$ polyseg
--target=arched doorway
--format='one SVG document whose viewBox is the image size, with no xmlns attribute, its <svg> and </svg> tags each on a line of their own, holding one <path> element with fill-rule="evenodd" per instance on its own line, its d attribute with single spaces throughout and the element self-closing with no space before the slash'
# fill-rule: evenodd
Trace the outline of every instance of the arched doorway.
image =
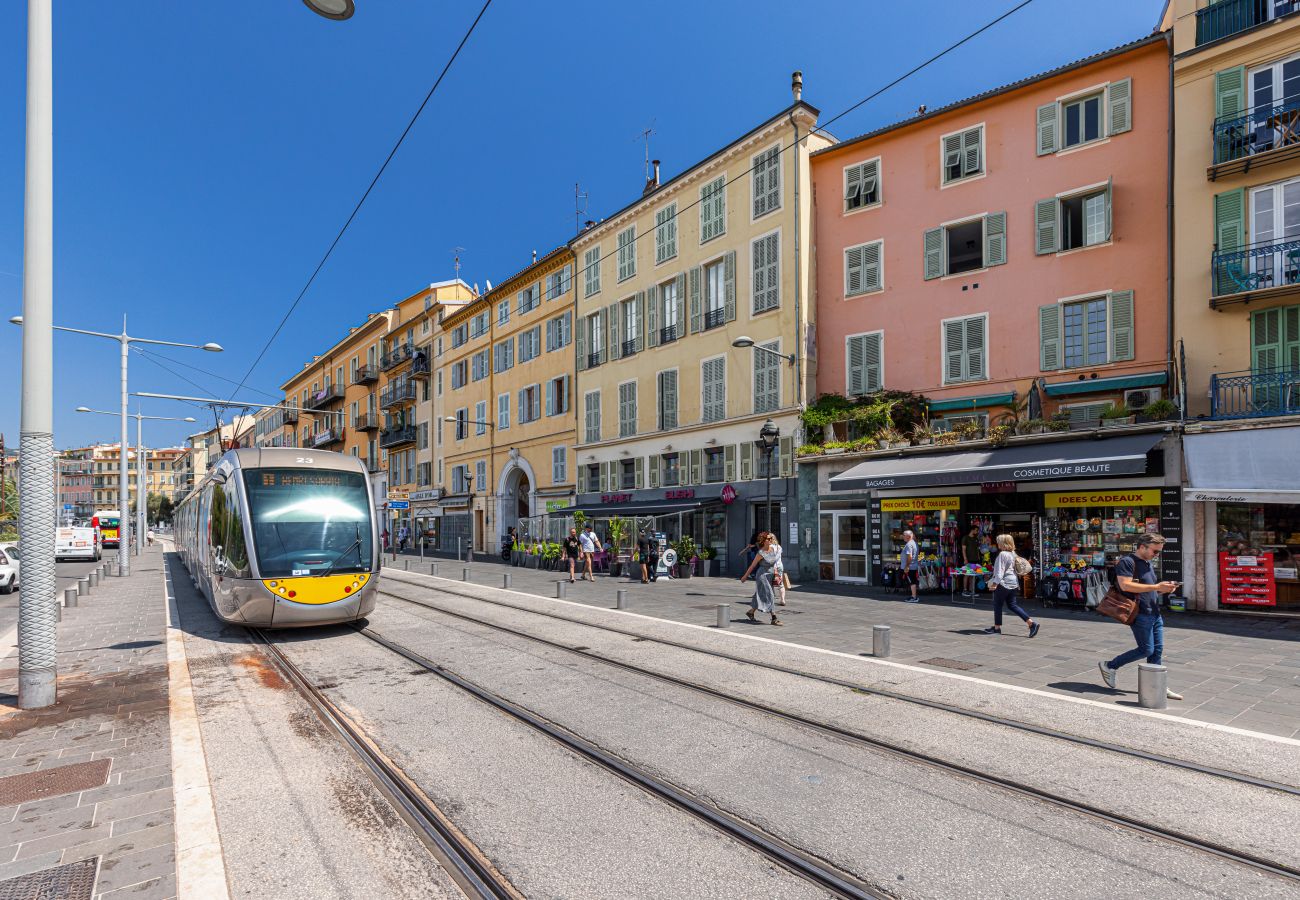
<svg viewBox="0 0 1300 900">
<path fill-rule="evenodd" d="M 520 465 L 524 460 L 516 460 L 503 474 L 499 490 L 498 519 L 502 535 L 508 534 L 511 527 L 519 527 L 520 520 L 535 515 L 532 508 L 534 487 L 531 470 L 525 465 Z M 525 529 L 519 528 L 521 536 Z"/>
</svg>

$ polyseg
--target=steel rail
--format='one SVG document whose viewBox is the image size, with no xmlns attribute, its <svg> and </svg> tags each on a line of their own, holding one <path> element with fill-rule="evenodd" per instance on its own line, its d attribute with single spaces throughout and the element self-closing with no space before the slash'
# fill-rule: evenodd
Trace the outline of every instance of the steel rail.
<svg viewBox="0 0 1300 900">
<path fill-rule="evenodd" d="M 476 846 L 456 829 L 405 774 L 382 754 L 364 732 L 292 663 L 277 644 L 260 629 L 250 628 L 250 632 L 261 644 L 275 664 L 307 701 L 319 717 L 364 766 L 372 780 L 448 874 L 467 895 L 485 900 L 521 900 L 525 896 L 511 885 Z"/>
<path fill-rule="evenodd" d="M 1300 797 L 1300 787 L 1145 751 L 975 710 L 968 709 L 939 701 L 916 697 L 831 676 L 749 658 L 605 625 L 577 620 L 554 613 L 531 609 L 481 597 L 441 585 L 437 588 L 444 593 L 507 609 L 612 633 L 720 659 L 847 688 L 856 692 L 925 707 L 1017 730 L 1190 771 L 1251 786 L 1280 792 Z M 381 594 L 412 602 L 418 602 L 390 591 L 380 590 Z M 419 587 L 418 583 L 395 578 L 394 582 Z"/>
<path fill-rule="evenodd" d="M 1187 833 L 1151 824 L 1080 801 L 1075 800 L 917 750 L 784 710 L 753 700 L 735 696 L 701 684 L 610 658 L 583 648 L 570 646 L 515 629 L 435 606 L 426 602 L 389 594 L 418 606 L 452 617 L 515 636 L 597 662 L 689 690 L 858 745 L 865 745 L 913 762 L 918 762 L 1087 816 L 1133 831 L 1199 851 L 1292 881 L 1300 881 L 1300 869 L 1196 837 Z"/>
<path fill-rule="evenodd" d="M 794 873 L 839 897 L 886 899 L 894 896 L 842 873 L 828 864 L 692 796 L 683 790 L 614 755 L 574 733 L 430 660 L 417 652 L 384 636 L 370 628 L 356 625 L 358 633 L 436 675 L 488 705 L 554 740 L 569 750 L 695 817 Z"/>
</svg>

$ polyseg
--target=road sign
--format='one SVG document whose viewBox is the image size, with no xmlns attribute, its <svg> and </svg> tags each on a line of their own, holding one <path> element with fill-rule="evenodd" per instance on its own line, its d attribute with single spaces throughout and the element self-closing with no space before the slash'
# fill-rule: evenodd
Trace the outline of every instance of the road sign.
<svg viewBox="0 0 1300 900">
<path fill-rule="evenodd" d="M 390 500 L 388 503 L 388 508 L 394 510 L 406 510 L 410 508 L 410 501 L 406 500 Z"/>
<path fill-rule="evenodd" d="M 63 508 L 65 511 L 69 511 L 73 509 L 73 508 L 72 504 L 65 504 L 64 503 Z"/>
</svg>

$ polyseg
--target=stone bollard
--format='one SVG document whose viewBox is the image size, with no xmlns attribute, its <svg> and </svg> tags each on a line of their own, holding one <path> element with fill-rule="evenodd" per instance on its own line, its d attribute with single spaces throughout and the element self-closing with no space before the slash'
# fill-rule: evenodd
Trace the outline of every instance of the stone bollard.
<svg viewBox="0 0 1300 900">
<path fill-rule="evenodd" d="M 90 590 L 90 585 L 89 576 L 82 576 L 78 581 L 76 590 L 79 596 L 88 594 Z"/>
<path fill-rule="evenodd" d="M 503 573 L 503 588 L 507 589 L 512 588 L 512 574 L 508 573 Z"/>
<path fill-rule="evenodd" d="M 627 592 L 628 593 L 626 589 L 618 589 L 616 595 L 616 609 L 626 609 Z"/>
<path fill-rule="evenodd" d="M 410 560 L 408 559 L 403 561 L 403 567 L 404 571 L 410 571 Z"/>
<path fill-rule="evenodd" d="M 557 599 L 563 599 L 567 598 L 567 582 L 557 582 L 555 595 Z"/>
<path fill-rule="evenodd" d="M 87 577 L 88 585 L 88 591 L 98 586 L 99 581 L 99 577 L 97 573 L 93 572 Z"/>
<path fill-rule="evenodd" d="M 67 588 L 64 592 L 64 597 L 63 606 L 73 608 L 77 607 L 79 593 L 77 588 Z"/>
<path fill-rule="evenodd" d="M 729 628 L 731 623 L 730 604 L 718 604 L 716 608 L 717 612 L 717 628 Z"/>
<path fill-rule="evenodd" d="M 873 628 L 873 656 L 879 658 L 886 658 L 890 656 L 891 633 L 891 627 L 886 625 L 875 625 Z"/>
<path fill-rule="evenodd" d="M 1144 663 L 1140 663 L 1138 667 L 1139 697 L 1139 705 L 1144 708 L 1153 709 L 1167 709 L 1167 670 L 1166 666 Z"/>
<path fill-rule="evenodd" d="M 429 564 L 429 574 L 432 576 L 438 576 L 438 564 L 435 562 Z"/>
<path fill-rule="evenodd" d="M 462 581 L 470 581 L 470 577 L 471 569 L 468 567 L 462 567 Z"/>
</svg>

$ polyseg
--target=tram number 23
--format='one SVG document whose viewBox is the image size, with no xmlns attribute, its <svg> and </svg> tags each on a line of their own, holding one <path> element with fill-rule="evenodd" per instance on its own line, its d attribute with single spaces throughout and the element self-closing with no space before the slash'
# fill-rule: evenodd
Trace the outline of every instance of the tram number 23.
<svg viewBox="0 0 1300 900">
<path fill-rule="evenodd" d="M 297 457 L 296 459 L 297 463 L 302 464 L 313 464 L 314 461 L 312 457 Z"/>
</svg>

